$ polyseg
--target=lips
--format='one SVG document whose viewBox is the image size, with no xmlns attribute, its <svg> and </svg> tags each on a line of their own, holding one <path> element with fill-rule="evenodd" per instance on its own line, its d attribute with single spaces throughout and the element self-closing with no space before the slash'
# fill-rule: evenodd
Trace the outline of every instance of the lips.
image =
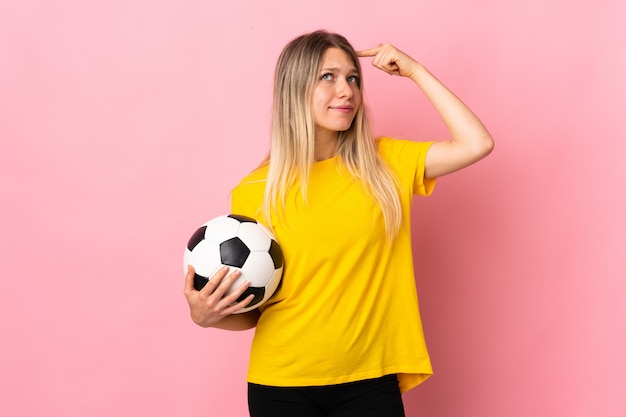
<svg viewBox="0 0 626 417">
<path fill-rule="evenodd" d="M 353 106 L 351 105 L 337 105 L 335 106 L 330 106 L 330 109 L 338 111 L 345 113 L 351 113 L 353 110 Z"/>
</svg>

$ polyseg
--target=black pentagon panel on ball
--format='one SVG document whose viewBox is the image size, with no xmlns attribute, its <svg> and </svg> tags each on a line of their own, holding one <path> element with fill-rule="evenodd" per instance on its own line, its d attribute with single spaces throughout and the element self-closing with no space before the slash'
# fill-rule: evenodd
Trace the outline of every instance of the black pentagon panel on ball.
<svg viewBox="0 0 626 417">
<path fill-rule="evenodd" d="M 247 307 L 251 307 L 261 302 L 265 295 L 265 287 L 249 287 L 237 300 L 237 302 L 243 301 L 246 298 L 251 294 L 254 295 L 253 299 Z"/>
<path fill-rule="evenodd" d="M 268 251 L 271 257 L 274 264 L 275 269 L 280 269 L 283 265 L 283 256 L 282 251 L 280 247 L 276 241 L 272 239 L 270 247 Z"/>
<path fill-rule="evenodd" d="M 247 216 L 236 214 L 230 214 L 226 217 L 229 217 L 237 220 L 242 223 L 250 222 L 251 223 L 256 223 L 258 222 L 254 219 Z"/>
<path fill-rule="evenodd" d="M 205 239 L 205 233 L 207 226 L 203 226 L 196 230 L 196 231 L 191 237 L 188 242 L 187 246 L 188 250 L 192 251 L 201 241 Z"/>
<path fill-rule="evenodd" d="M 202 276 L 197 274 L 194 274 L 194 288 L 198 291 L 200 291 L 208 282 L 208 278 Z"/>
<path fill-rule="evenodd" d="M 234 237 L 225 241 L 220 244 L 220 251 L 221 263 L 224 265 L 233 266 L 239 268 L 243 267 L 244 264 L 250 253 L 250 249 L 238 237 Z"/>
</svg>

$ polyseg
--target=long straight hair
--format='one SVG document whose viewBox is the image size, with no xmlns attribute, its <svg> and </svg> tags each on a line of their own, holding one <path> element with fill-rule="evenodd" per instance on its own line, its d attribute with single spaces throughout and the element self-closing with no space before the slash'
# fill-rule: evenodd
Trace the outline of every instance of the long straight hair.
<svg viewBox="0 0 626 417">
<path fill-rule="evenodd" d="M 262 212 L 268 221 L 273 210 L 280 216 L 285 206 L 287 192 L 297 184 L 301 190 L 303 198 L 306 202 L 308 181 L 314 160 L 315 126 L 311 106 L 313 90 L 318 79 L 323 57 L 327 49 L 334 47 L 344 51 L 351 57 L 360 76 L 362 72 L 359 60 L 353 48 L 343 36 L 325 31 L 316 31 L 296 38 L 286 45 L 279 58 L 275 69 L 271 145 L 269 160 L 269 168 Z M 368 191 L 379 204 L 384 218 L 387 238 L 390 242 L 399 231 L 402 219 L 402 211 L 397 187 L 398 182 L 394 173 L 378 155 L 374 138 L 362 103 L 357 112 L 349 130 L 339 132 L 337 155 L 351 174 L 363 183 Z M 358 88 L 363 92 L 362 77 L 359 77 Z"/>
</svg>

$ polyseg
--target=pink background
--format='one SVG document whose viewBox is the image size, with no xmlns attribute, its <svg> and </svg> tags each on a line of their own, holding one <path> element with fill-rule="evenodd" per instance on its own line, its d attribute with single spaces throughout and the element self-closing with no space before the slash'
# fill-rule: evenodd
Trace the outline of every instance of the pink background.
<svg viewBox="0 0 626 417">
<path fill-rule="evenodd" d="M 229 211 L 228 190 L 261 159 L 267 149 L 273 66 L 280 50 L 289 38 L 322 27 L 344 33 L 358 49 L 389 41 L 419 59 L 474 109 L 496 138 L 496 151 L 480 164 L 440 180 L 432 198 L 416 200 L 414 234 L 421 308 L 436 375 L 404 397 L 409 416 L 626 416 L 626 337 L 624 115 L 626 104 L 626 10 L 621 0 L 408 1 L 274 1 L 112 0 L 106 2 L 21 0 L 0 3 L 0 257 L 0 416 L 246 416 L 245 376 L 251 332 L 234 333 L 202 329 L 192 324 L 182 292 L 182 250 L 193 229 L 209 218 Z M 445 130 L 417 89 L 408 82 L 381 74 L 365 63 L 365 86 L 377 133 L 417 139 L 446 138 Z"/>
</svg>

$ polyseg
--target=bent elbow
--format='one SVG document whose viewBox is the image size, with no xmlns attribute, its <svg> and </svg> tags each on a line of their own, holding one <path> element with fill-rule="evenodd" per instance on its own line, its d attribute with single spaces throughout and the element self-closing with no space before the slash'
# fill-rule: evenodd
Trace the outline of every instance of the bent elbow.
<svg viewBox="0 0 626 417">
<path fill-rule="evenodd" d="M 493 150 L 495 145 L 494 141 L 491 135 L 486 135 L 480 140 L 478 145 L 475 150 L 477 158 L 480 159 L 484 158 L 490 154 Z"/>
</svg>

